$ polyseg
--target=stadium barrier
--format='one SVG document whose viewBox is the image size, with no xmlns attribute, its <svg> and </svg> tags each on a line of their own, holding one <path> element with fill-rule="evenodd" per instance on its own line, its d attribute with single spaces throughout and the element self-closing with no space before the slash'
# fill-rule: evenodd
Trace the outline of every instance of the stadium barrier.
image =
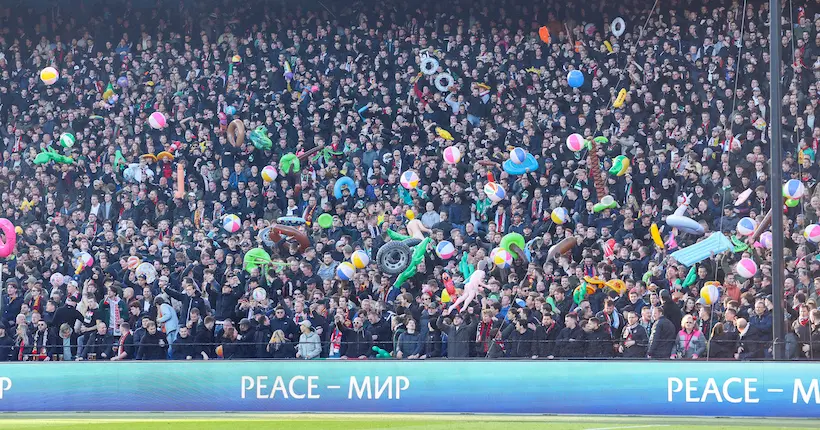
<svg viewBox="0 0 820 430">
<path fill-rule="evenodd" d="M 464 413 L 665 415 L 669 416 L 820 417 L 820 364 L 804 362 L 775 363 L 771 362 L 734 363 L 665 361 L 661 362 L 593 361 L 424 361 L 316 361 L 211 361 L 40 363 L 8 363 L 0 367 L 0 410 L 4 412 L 36 411 L 55 412 L 184 411 L 235 412 Z"/>
</svg>

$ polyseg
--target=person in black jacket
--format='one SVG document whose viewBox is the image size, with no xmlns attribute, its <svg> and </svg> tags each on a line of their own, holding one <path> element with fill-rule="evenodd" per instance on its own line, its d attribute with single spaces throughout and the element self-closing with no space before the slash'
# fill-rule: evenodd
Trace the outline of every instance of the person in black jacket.
<svg viewBox="0 0 820 430">
<path fill-rule="evenodd" d="M 735 358 L 740 360 L 761 359 L 764 357 L 764 352 L 766 344 L 766 337 L 755 327 L 750 325 L 745 318 L 738 318 L 736 321 L 738 332 L 738 337 L 737 350 L 735 354 Z"/>
<path fill-rule="evenodd" d="M 266 349 L 269 341 L 273 333 L 270 326 L 270 320 L 264 315 L 256 315 L 256 327 L 253 340 L 253 345 L 254 353 L 253 357 L 258 358 L 269 358 L 269 355 Z"/>
<path fill-rule="evenodd" d="M 274 331 L 266 348 L 269 357 L 275 359 L 292 359 L 296 356 L 296 351 L 293 343 L 288 340 L 282 330 Z"/>
<path fill-rule="evenodd" d="M 184 283 L 184 294 L 171 288 L 168 288 L 166 284 L 161 284 L 162 290 L 171 297 L 181 302 L 182 304 L 180 311 L 179 320 L 183 326 L 190 318 L 191 309 L 195 308 L 199 309 L 201 315 L 206 314 L 206 306 L 204 300 L 194 286 L 193 283 L 186 280 Z"/>
<path fill-rule="evenodd" d="M 534 332 L 528 326 L 528 321 L 521 319 L 517 319 L 514 324 L 505 328 L 503 336 L 506 341 L 505 345 L 508 357 L 519 358 L 528 358 L 533 356 Z"/>
<path fill-rule="evenodd" d="M 436 325 L 435 320 L 431 319 L 428 322 L 428 329 L 424 334 L 424 343 L 420 357 L 421 359 L 442 357 L 442 339 L 441 332 Z"/>
<path fill-rule="evenodd" d="M 127 322 L 123 321 L 120 325 L 120 336 L 116 338 L 112 348 L 111 360 L 114 361 L 135 359 L 136 353 L 136 348 L 133 335 L 131 331 L 131 325 Z"/>
<path fill-rule="evenodd" d="M 254 342 L 256 330 L 249 319 L 244 318 L 240 320 L 239 327 L 239 335 L 237 338 L 238 343 L 241 345 L 237 355 L 233 358 L 253 358 L 256 352 L 253 344 Z"/>
<path fill-rule="evenodd" d="M 366 335 L 369 336 L 374 345 L 388 352 L 392 352 L 393 348 L 392 335 L 392 331 L 389 322 L 383 320 L 377 312 L 369 312 L 368 317 L 370 324 L 365 331 Z"/>
<path fill-rule="evenodd" d="M 612 356 L 613 348 L 612 339 L 607 328 L 601 326 L 601 321 L 596 317 L 589 319 L 585 328 L 585 357 L 590 358 L 606 358 Z"/>
<path fill-rule="evenodd" d="M 243 294 L 239 288 L 234 289 L 229 285 L 224 285 L 217 291 L 218 284 L 208 284 L 209 297 L 215 297 L 214 318 L 218 321 L 223 321 L 227 319 L 234 319 L 235 315 L 235 309 L 239 300 Z"/>
<path fill-rule="evenodd" d="M 298 336 L 299 330 L 293 319 L 287 315 L 287 312 L 285 308 L 281 306 L 276 306 L 274 313 L 274 318 L 271 319 L 270 325 L 272 332 L 279 330 L 283 332 L 286 338 L 290 341 L 298 340 Z"/>
<path fill-rule="evenodd" d="M 622 343 L 619 346 L 619 351 L 624 358 L 646 358 L 649 341 L 646 330 L 639 322 L 639 318 L 636 312 L 630 310 L 626 316 L 628 325 L 623 330 L 621 336 Z"/>
<path fill-rule="evenodd" d="M 352 322 L 352 329 L 344 326 L 344 317 L 341 315 L 336 315 L 336 326 L 342 333 L 342 344 L 340 350 L 341 358 L 366 358 L 373 354 L 372 347 L 372 338 L 368 337 L 363 328 L 363 321 L 361 317 L 355 317 Z"/>
<path fill-rule="evenodd" d="M 717 324 L 713 326 L 711 335 L 708 342 L 708 359 L 729 359 L 733 358 L 734 348 L 736 344 L 736 340 L 730 334 L 725 332 L 723 324 Z"/>
<path fill-rule="evenodd" d="M 176 360 L 188 360 L 193 359 L 196 353 L 193 339 L 190 335 L 189 330 L 186 326 L 180 326 L 179 328 L 178 335 L 171 347 L 171 359 Z"/>
<path fill-rule="evenodd" d="M 555 354 L 555 350 L 556 340 L 561 331 L 561 327 L 558 322 L 554 320 L 553 315 L 549 313 L 544 313 L 541 319 L 541 325 L 537 326 L 535 332 L 535 347 L 533 352 L 536 356 L 544 358 L 553 358 Z"/>
<path fill-rule="evenodd" d="M 113 337 L 109 335 L 106 324 L 102 321 L 98 321 L 96 326 L 97 330 L 91 334 L 88 341 L 85 345 L 84 350 L 83 357 L 77 357 L 78 360 L 88 359 L 93 356 L 96 360 L 105 360 L 110 359 L 113 354 L 111 349 L 113 344 Z"/>
<path fill-rule="evenodd" d="M 663 313 L 670 322 L 672 323 L 676 333 L 681 330 L 681 323 L 683 316 L 680 306 L 674 301 L 669 291 L 667 290 L 662 290 L 660 294 L 660 298 L 663 308 Z"/>
<path fill-rule="evenodd" d="M 649 348 L 647 354 L 649 358 L 662 359 L 666 359 L 670 358 L 676 342 L 677 332 L 674 325 L 665 315 L 665 310 L 660 307 L 655 307 L 653 311 L 653 316 L 655 322 L 651 331 L 651 335 L 649 343 Z"/>
<path fill-rule="evenodd" d="M 146 333 L 142 338 L 138 349 L 137 356 L 144 360 L 163 360 L 167 359 L 168 342 L 166 336 L 163 332 L 157 330 L 157 324 L 153 321 L 149 321 L 146 329 Z"/>
<path fill-rule="evenodd" d="M 584 347 L 585 333 L 578 324 L 578 315 L 573 312 L 566 315 L 565 320 L 565 326 L 561 331 L 556 339 L 555 357 L 578 358 L 583 357 L 584 353 Z"/>
<path fill-rule="evenodd" d="M 206 316 L 203 321 L 203 326 L 198 329 L 194 338 L 195 358 L 198 359 L 210 359 L 216 357 L 215 348 L 215 336 L 214 332 L 215 328 L 215 319 L 211 316 Z"/>
<path fill-rule="evenodd" d="M 0 320 L 0 362 L 10 361 L 11 359 L 12 351 L 14 347 L 14 341 L 11 337 L 7 335 L 6 327 L 4 322 Z"/>
<path fill-rule="evenodd" d="M 140 351 L 140 347 L 142 339 L 147 333 L 147 329 L 148 325 L 152 320 L 149 316 L 145 315 L 146 316 L 141 317 L 141 326 L 135 329 L 133 333 L 133 343 L 136 348 L 135 355 L 134 359 L 141 360 Z"/>
</svg>

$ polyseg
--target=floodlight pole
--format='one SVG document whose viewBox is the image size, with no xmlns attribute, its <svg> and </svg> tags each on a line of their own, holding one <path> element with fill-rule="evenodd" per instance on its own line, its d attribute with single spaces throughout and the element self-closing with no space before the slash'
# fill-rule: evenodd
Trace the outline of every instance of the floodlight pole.
<svg viewBox="0 0 820 430">
<path fill-rule="evenodd" d="M 783 176 L 782 163 L 782 135 L 781 128 L 782 120 L 781 81 L 782 77 L 780 44 L 781 32 L 781 0 L 770 0 L 770 104 L 771 160 L 770 193 L 772 208 L 772 236 L 773 240 L 772 265 L 773 325 L 773 356 L 775 360 L 785 360 L 784 327 L 784 245 L 783 206 L 782 189 Z"/>
</svg>

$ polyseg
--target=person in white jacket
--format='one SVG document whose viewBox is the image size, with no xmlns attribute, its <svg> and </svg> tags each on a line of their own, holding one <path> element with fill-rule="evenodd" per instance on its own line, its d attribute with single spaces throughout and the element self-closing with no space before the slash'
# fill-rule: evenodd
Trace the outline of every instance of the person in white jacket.
<svg viewBox="0 0 820 430">
<path fill-rule="evenodd" d="M 312 330 L 312 323 L 308 320 L 304 320 L 300 325 L 301 334 L 297 348 L 296 358 L 311 359 L 318 357 L 322 351 L 320 336 Z"/>
</svg>

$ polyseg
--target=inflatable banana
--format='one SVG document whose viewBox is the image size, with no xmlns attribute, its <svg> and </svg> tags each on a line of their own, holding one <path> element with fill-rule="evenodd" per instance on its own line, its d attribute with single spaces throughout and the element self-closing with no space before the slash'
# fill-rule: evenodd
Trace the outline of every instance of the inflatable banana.
<svg viewBox="0 0 820 430">
<path fill-rule="evenodd" d="M 613 103 L 613 107 L 617 108 L 621 108 L 624 104 L 626 100 L 626 97 L 628 93 L 626 89 L 621 89 L 617 97 Z"/>
</svg>

